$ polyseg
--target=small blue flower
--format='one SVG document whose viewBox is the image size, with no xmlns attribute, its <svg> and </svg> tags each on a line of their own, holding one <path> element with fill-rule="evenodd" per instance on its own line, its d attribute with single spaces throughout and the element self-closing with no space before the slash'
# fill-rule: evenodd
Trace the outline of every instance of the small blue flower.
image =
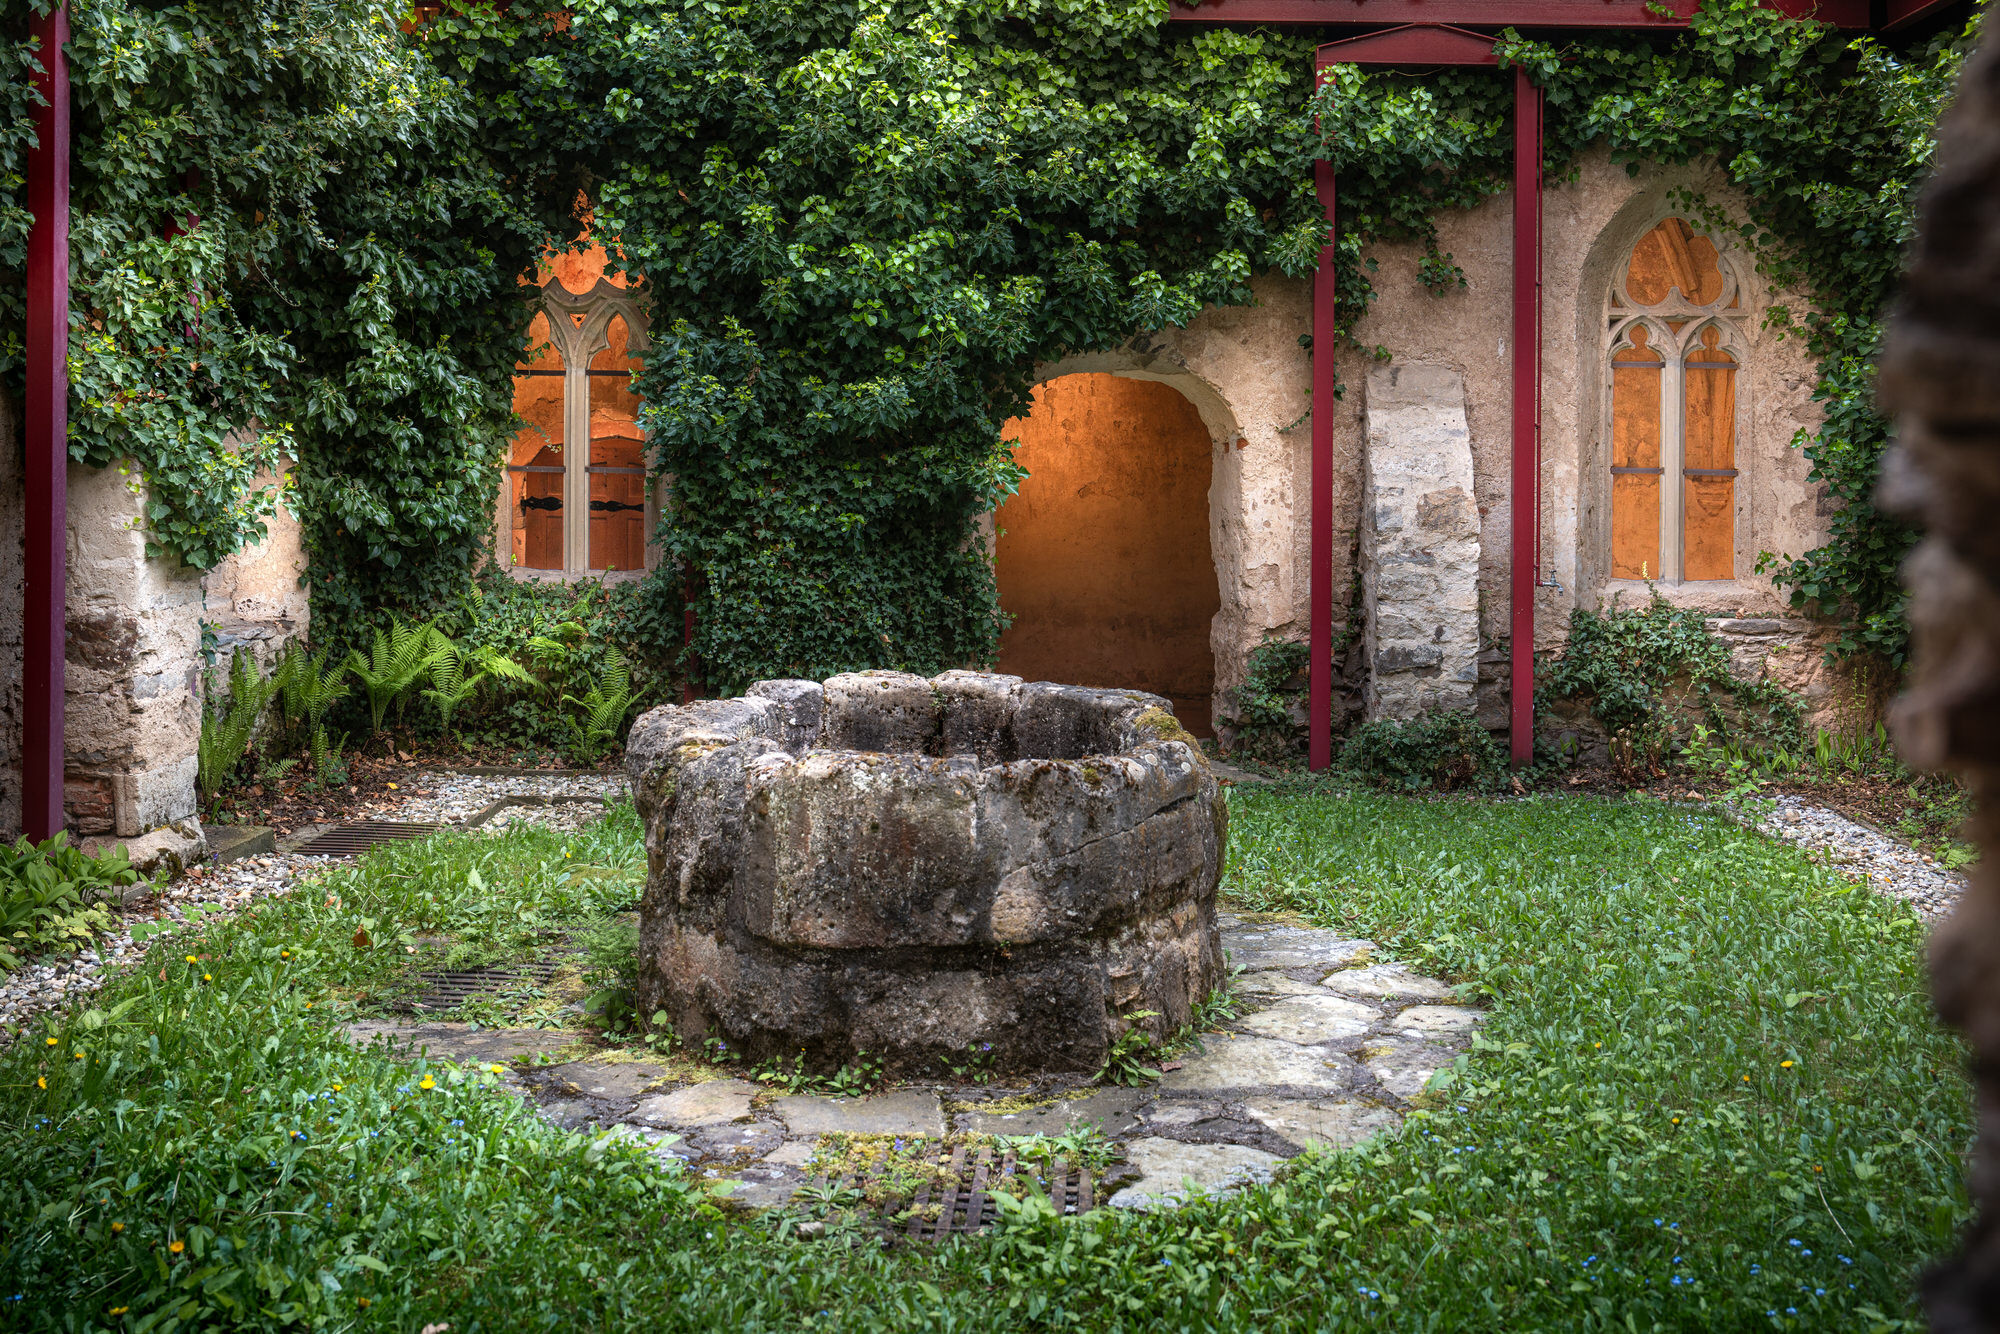
<svg viewBox="0 0 2000 1334">
<path fill-rule="evenodd" d="M 1810 1249 L 1804 1249 L 1802 1252 L 1803 1255 L 1809 1257 L 1813 1255 L 1813 1251 Z"/>
<path fill-rule="evenodd" d="M 1787 1307 L 1786 1310 L 1787 1314 L 1796 1315 L 1798 1312 L 1796 1307 Z"/>
<path fill-rule="evenodd" d="M 1850 1258 L 1843 1255 L 1837 1254 L 1836 1257 L 1842 1264 L 1850 1265 L 1854 1262 Z"/>
<path fill-rule="evenodd" d="M 1796 1248 L 1802 1245 L 1801 1241 L 1795 1238 L 1788 1240 L 1788 1245 Z"/>
<path fill-rule="evenodd" d="M 1814 1288 L 1814 1296 L 1824 1296 L 1827 1291 L 1823 1288 Z"/>
</svg>

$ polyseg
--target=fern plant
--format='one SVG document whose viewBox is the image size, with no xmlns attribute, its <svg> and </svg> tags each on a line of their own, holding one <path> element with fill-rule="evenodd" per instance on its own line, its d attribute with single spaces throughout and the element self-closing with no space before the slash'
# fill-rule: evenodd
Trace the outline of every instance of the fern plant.
<svg viewBox="0 0 2000 1334">
<path fill-rule="evenodd" d="M 361 681 L 369 701 L 372 735 L 381 736 L 383 718 L 392 704 L 396 706 L 399 726 L 408 695 L 432 668 L 445 649 L 437 642 L 444 639 L 431 622 L 415 625 L 393 616 L 389 631 L 375 630 L 370 656 L 364 658 L 358 650 L 351 651 L 345 666 Z"/>
<path fill-rule="evenodd" d="M 348 774 L 342 759 L 342 752 L 347 738 L 345 732 L 336 740 L 329 742 L 325 726 L 314 727 L 308 742 L 308 755 L 314 774 L 313 782 L 322 789 L 343 785 L 347 780 Z"/>
<path fill-rule="evenodd" d="M 239 647 L 232 656 L 226 703 L 219 699 L 213 672 L 209 677 L 197 747 L 197 783 L 203 800 L 214 797 L 224 780 L 246 754 L 256 726 L 275 689 L 274 682 L 261 677 L 250 655 Z"/>
<path fill-rule="evenodd" d="M 445 732 L 451 733 L 453 713 L 489 679 L 503 679 L 535 686 L 535 679 L 523 666 L 490 646 L 467 649 L 439 633 L 439 652 L 430 669 L 431 687 L 421 693 L 437 705 Z"/>
<path fill-rule="evenodd" d="M 327 669 L 328 649 L 311 655 L 295 640 L 287 649 L 273 677 L 278 694 L 281 712 L 289 729 L 303 729 L 309 733 L 320 726 L 331 706 L 351 693 L 346 678 L 348 668 L 345 662 L 335 663 L 331 670 Z"/>
<path fill-rule="evenodd" d="M 617 739 L 633 702 L 629 665 L 617 649 L 609 649 L 604 676 L 581 697 L 564 694 L 561 701 L 578 707 L 580 715 L 563 719 L 571 732 L 573 757 L 584 766 L 594 765 Z"/>
</svg>

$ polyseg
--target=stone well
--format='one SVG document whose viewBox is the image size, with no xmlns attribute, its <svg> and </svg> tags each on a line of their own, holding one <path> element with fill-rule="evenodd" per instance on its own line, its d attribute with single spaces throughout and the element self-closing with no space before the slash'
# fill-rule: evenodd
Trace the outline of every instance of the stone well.
<svg viewBox="0 0 2000 1334">
<path fill-rule="evenodd" d="M 752 1059 L 801 1052 L 826 1067 L 864 1050 L 903 1071 L 936 1070 L 941 1059 L 990 1042 L 998 1070 L 1093 1071 L 1116 1037 L 1136 1022 L 1158 1036 L 1184 1023 L 1223 972 L 1214 909 L 1227 812 L 1207 762 L 1159 697 L 954 670 L 933 678 L 880 670 L 812 681 L 759 681 L 746 696 L 651 710 L 632 727 L 627 756 L 651 865 L 641 912 L 640 1010 L 665 1011 L 683 1038 L 717 1037 Z"/>
</svg>

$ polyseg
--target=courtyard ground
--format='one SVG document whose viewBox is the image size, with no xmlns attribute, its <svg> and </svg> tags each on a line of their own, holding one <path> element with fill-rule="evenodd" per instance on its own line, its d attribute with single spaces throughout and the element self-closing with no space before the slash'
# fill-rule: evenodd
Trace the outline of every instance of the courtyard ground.
<svg viewBox="0 0 2000 1334">
<path fill-rule="evenodd" d="M 1249 1098 L 1185 1094 L 1186 1079 L 1248 1043 L 1320 1036 L 1260 1034 L 1258 1014 L 1330 1019 L 1340 973 L 1400 962 L 1422 1008 L 1484 1011 L 1427 1091 L 1378 1080 L 1366 1098 L 1382 1128 L 1357 1145 L 1356 1112 L 1335 1128 L 1239 1122 L 1271 1133 L 1227 1197 L 1064 1219 L 1035 1198 L 1006 1199 L 989 1234 L 931 1245 L 890 1238 L 869 1206 L 795 1163 L 804 1191 L 767 1213 L 714 1194 L 692 1122 L 680 1139 L 590 1131 L 589 1088 L 547 1090 L 551 1070 L 657 1066 L 635 1097 L 675 1097 L 699 1079 L 747 1086 L 748 1123 L 791 1127 L 780 1100 L 862 1107 L 800 1072 L 708 1066 L 699 1052 L 604 1035 L 572 1005 L 617 993 L 642 866 L 636 819 L 624 807 L 577 829 L 524 823 L 380 850 L 355 867 L 305 872 L 293 888 L 140 943 L 144 959 L 69 1013 L 39 1019 L 0 1056 L 0 1320 L 11 1327 L 147 1329 L 311 1323 L 329 1328 L 1376 1329 L 1893 1329 L 1914 1321 L 1914 1278 L 1966 1218 L 1960 1159 L 1971 1130 L 1962 1048 L 1930 1018 L 1921 963 L 1923 919 L 1800 851 L 1701 806 L 1590 797 L 1485 800 L 1402 798 L 1284 784 L 1235 789 L 1226 893 L 1239 963 L 1297 940 L 1373 942 L 1368 955 L 1250 969 L 1186 1051 L 1138 1054 L 1165 1073 L 1156 1089 L 1008 1090 L 969 1071 L 900 1090 L 958 1116 L 981 1095 L 1118 1176 L 1115 1147 L 1035 1114 L 1098 1098 L 1114 1140 L 1200 1141 L 1157 1110 L 1200 1106 L 1212 1129 Z M 543 1036 L 478 1062 L 356 1046 L 354 1024 L 384 1024 L 423 990 L 416 973 L 532 960 L 573 949 L 567 967 L 440 1017 Z M 862 1136 L 828 1143 L 848 1156 L 880 1148 Z M 1369 1033 L 1346 1055 L 1366 1067 Z"/>
</svg>

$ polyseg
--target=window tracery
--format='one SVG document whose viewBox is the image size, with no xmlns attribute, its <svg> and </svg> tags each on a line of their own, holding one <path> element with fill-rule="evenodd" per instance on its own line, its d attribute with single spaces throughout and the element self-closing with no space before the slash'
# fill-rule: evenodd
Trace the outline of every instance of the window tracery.
<svg viewBox="0 0 2000 1334">
<path fill-rule="evenodd" d="M 1736 274 L 1712 241 L 1680 217 L 1666 217 L 1636 241 L 1607 299 L 1612 577 L 1673 582 L 1735 579 L 1739 414 L 1738 373 L 1743 364 L 1745 307 Z"/>
<path fill-rule="evenodd" d="M 646 314 L 625 273 L 608 272 L 604 250 L 594 247 L 585 252 L 551 257 L 536 298 L 537 308 L 514 380 L 514 409 L 523 420 L 509 453 L 503 497 L 502 545 L 514 570 L 568 575 L 645 569 L 651 517 L 643 434 L 631 381 L 645 348 Z"/>
</svg>

